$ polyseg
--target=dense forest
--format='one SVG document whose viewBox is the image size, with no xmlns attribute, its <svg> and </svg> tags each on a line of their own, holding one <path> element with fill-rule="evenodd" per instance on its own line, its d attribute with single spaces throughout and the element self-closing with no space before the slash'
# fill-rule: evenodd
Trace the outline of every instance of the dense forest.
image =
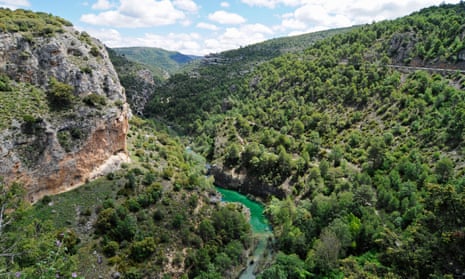
<svg viewBox="0 0 465 279">
<path fill-rule="evenodd" d="M 330 277 L 363 278 L 372 277 L 395 278 L 437 278 L 447 276 L 457 276 L 465 271 L 465 242 L 464 219 L 465 209 L 463 144 L 464 136 L 464 53 L 465 9 L 462 3 L 424 9 L 404 18 L 361 26 L 316 42 L 303 51 L 288 53 L 254 65 L 250 71 L 234 68 L 228 57 L 219 55 L 214 64 L 201 67 L 194 74 L 176 75 L 158 90 L 147 110 L 150 115 L 160 117 L 180 127 L 190 135 L 195 145 L 194 149 L 227 172 L 244 174 L 249 178 L 282 190 L 286 193 L 286 198 L 267 197 L 267 212 L 275 230 L 277 255 L 275 263 L 265 270 L 260 278 L 317 278 Z M 222 66 L 228 74 L 218 71 Z"/>
<path fill-rule="evenodd" d="M 267 42 L 205 57 L 164 81 L 157 79 L 148 87 L 134 74 L 146 68 L 110 51 L 122 84 L 136 94 L 140 88 L 154 88 L 143 114 L 145 118 L 132 117 L 127 141 L 132 163 L 70 192 L 45 198 L 33 205 L 24 203 L 21 185 L 0 183 L 0 278 L 115 278 L 236 278 L 247 263 L 247 257 L 254 244 L 250 226 L 240 205 L 219 203 L 213 177 L 206 175 L 206 161 L 230 176 L 236 175 L 281 192 L 283 196 L 259 195 L 273 230 L 273 261 L 264 266 L 258 278 L 463 278 L 465 271 L 465 145 L 465 3 L 427 8 L 398 19 Z M 44 14 L 35 15 L 29 14 L 0 26 L 5 31 L 31 32 L 31 21 L 38 21 L 39 33 L 52 34 L 69 22 Z M 9 91 L 28 86 L 1 77 L 0 91 Z M 43 96 L 43 91 L 29 90 Z"/>
</svg>

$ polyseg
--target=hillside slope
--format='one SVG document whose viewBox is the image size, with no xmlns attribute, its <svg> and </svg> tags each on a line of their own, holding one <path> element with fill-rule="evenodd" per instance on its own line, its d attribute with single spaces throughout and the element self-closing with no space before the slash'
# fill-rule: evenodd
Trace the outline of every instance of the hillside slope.
<svg viewBox="0 0 465 279">
<path fill-rule="evenodd" d="M 144 64 L 128 60 L 125 56 L 120 55 L 112 49 L 108 49 L 109 56 L 114 66 L 120 80 L 121 84 L 125 89 L 125 93 L 127 97 L 127 101 L 133 113 L 137 115 L 143 115 L 144 110 L 147 103 L 151 98 L 155 91 L 155 88 L 162 83 L 162 78 L 157 76 L 151 69 L 150 67 Z"/>
<path fill-rule="evenodd" d="M 287 278 L 314 277 L 389 278 L 419 278 L 453 276 L 465 272 L 465 254 L 457 248 L 465 245 L 465 199 L 463 174 L 465 170 L 464 147 L 465 68 L 463 43 L 465 20 L 464 3 L 424 9 L 404 18 L 362 26 L 317 42 L 303 52 L 282 55 L 248 69 L 236 70 L 228 61 L 240 60 L 241 56 L 213 60 L 210 66 L 185 76 L 173 76 L 147 108 L 154 115 L 171 121 L 192 134 L 197 149 L 212 161 L 216 182 L 228 187 L 228 181 L 233 181 L 240 191 L 261 196 L 269 202 L 267 210 L 277 237 L 276 249 L 280 250 L 275 264 L 264 272 L 261 278 L 270 278 L 284 273 Z"/>
<path fill-rule="evenodd" d="M 279 38 L 220 53 L 210 54 L 184 67 L 182 72 L 176 74 L 156 88 L 155 93 L 146 106 L 145 114 L 161 118 L 180 130 L 189 133 L 196 127 L 196 121 L 206 120 L 210 115 L 220 113 L 231 108 L 232 104 L 229 99 L 229 95 L 234 95 L 239 89 L 237 81 L 242 79 L 251 71 L 262 63 L 283 54 L 288 53 L 298 52 L 308 47 L 321 39 L 350 30 L 352 28 L 342 28 L 333 30 L 317 32 L 288 38 Z"/>
<path fill-rule="evenodd" d="M 201 57 L 190 55 L 186 55 L 178 52 L 165 50 L 164 49 L 147 47 L 125 47 L 123 48 L 114 48 L 113 50 L 119 55 L 124 57 L 130 61 L 140 63 L 150 68 L 154 75 L 161 80 L 164 80 L 181 69 L 185 65 L 201 58 Z"/>
</svg>

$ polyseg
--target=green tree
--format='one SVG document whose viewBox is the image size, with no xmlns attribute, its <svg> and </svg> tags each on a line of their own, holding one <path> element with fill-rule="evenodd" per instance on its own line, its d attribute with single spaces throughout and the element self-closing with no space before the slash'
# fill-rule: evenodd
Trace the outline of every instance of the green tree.
<svg viewBox="0 0 465 279">
<path fill-rule="evenodd" d="M 435 173 L 440 183 L 446 183 L 448 182 L 450 178 L 452 178 L 454 171 L 454 164 L 451 159 L 447 157 L 444 157 L 440 159 L 440 160 L 436 162 L 435 169 Z"/>
<path fill-rule="evenodd" d="M 56 108 L 68 107 L 72 104 L 75 99 L 74 93 L 74 89 L 71 85 L 58 81 L 55 77 L 51 77 L 49 83 L 49 90 L 47 91 L 47 95 L 51 104 Z"/>
<path fill-rule="evenodd" d="M 292 254 L 288 255 L 281 252 L 280 251 L 276 257 L 276 261 L 271 267 L 266 269 L 266 270 L 256 278 L 263 279 L 301 279 L 308 278 L 311 274 L 306 268 L 305 264 L 296 254 Z"/>
<path fill-rule="evenodd" d="M 233 143 L 226 148 L 225 153 L 225 164 L 231 167 L 236 165 L 239 163 L 241 156 L 241 148 L 238 144 L 234 143 Z"/>
<path fill-rule="evenodd" d="M 324 229 L 321 234 L 319 239 L 313 245 L 315 261 L 317 267 L 325 274 L 327 274 L 338 266 L 338 261 L 340 254 L 342 245 L 339 239 L 335 233 L 329 229 Z"/>
</svg>

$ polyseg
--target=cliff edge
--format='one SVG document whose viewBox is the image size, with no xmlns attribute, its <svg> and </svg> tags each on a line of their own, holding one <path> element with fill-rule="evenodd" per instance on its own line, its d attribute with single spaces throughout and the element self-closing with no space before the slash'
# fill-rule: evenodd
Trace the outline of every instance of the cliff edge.
<svg viewBox="0 0 465 279">
<path fill-rule="evenodd" d="M 7 183 L 18 181 L 25 186 L 28 198 L 33 203 L 45 195 L 54 194 L 72 189 L 89 180 L 113 170 L 129 160 L 126 145 L 126 137 L 130 112 L 126 100 L 124 89 L 121 85 L 105 48 L 101 43 L 84 32 L 79 32 L 63 19 L 49 15 L 21 10 L 13 11 L 0 9 L 0 17 L 10 17 L 12 23 L 0 26 L 0 98 L 0 111 L 3 115 L 0 119 L 0 174 Z"/>
</svg>

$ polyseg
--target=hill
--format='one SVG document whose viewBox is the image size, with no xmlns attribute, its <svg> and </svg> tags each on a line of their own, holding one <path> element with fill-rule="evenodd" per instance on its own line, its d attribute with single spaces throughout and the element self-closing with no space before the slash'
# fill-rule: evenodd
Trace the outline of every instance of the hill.
<svg viewBox="0 0 465 279">
<path fill-rule="evenodd" d="M 133 113 L 140 116 L 143 115 L 144 108 L 154 92 L 156 86 L 161 84 L 163 80 L 162 76 L 157 76 L 149 66 L 141 63 L 129 60 L 124 56 L 118 54 L 113 49 L 107 49 L 110 58 L 118 74 L 121 84 L 125 89 L 128 103 Z"/>
<path fill-rule="evenodd" d="M 179 130 L 188 132 L 194 129 L 195 120 L 205 120 L 210 114 L 219 113 L 230 106 L 229 96 L 238 90 L 236 80 L 240 80 L 256 67 L 262 63 L 284 54 L 301 51 L 321 39 L 350 30 L 352 27 L 312 33 L 286 38 L 278 38 L 232 50 L 219 53 L 210 54 L 183 67 L 183 71 L 176 74 L 156 89 L 156 93 L 146 106 L 145 114 L 155 116 L 174 126 Z M 169 96 L 169 102 L 167 102 L 166 96 Z M 178 111 L 183 111 L 182 115 Z"/>
<path fill-rule="evenodd" d="M 126 47 L 124 48 L 115 48 L 113 49 L 117 54 L 122 56 L 131 61 L 143 64 L 151 69 L 154 75 L 160 79 L 163 80 L 180 70 L 185 65 L 201 58 L 202 57 L 191 55 L 186 55 L 178 52 L 163 50 L 165 49 L 146 47 Z"/>
<path fill-rule="evenodd" d="M 352 278 L 417 278 L 457 276 L 465 271 L 465 254 L 457 248 L 465 244 L 464 218 L 465 208 L 463 143 L 464 139 L 464 38 L 465 10 L 461 4 L 427 8 L 403 18 L 361 26 L 316 42 L 303 51 L 278 55 L 272 59 L 241 67 L 233 61 L 253 61 L 254 56 L 221 54 L 210 57 L 208 63 L 191 73 L 173 76 L 157 92 L 146 110 L 152 115 L 163 118 L 191 135 L 196 149 L 212 162 L 216 184 L 260 196 L 268 202 L 267 209 L 277 240 L 275 249 L 279 250 L 275 264 L 265 270 L 259 278 L 272 278 L 278 274 L 291 278 L 311 277 Z M 246 47 L 235 53 L 246 52 Z"/>
</svg>

